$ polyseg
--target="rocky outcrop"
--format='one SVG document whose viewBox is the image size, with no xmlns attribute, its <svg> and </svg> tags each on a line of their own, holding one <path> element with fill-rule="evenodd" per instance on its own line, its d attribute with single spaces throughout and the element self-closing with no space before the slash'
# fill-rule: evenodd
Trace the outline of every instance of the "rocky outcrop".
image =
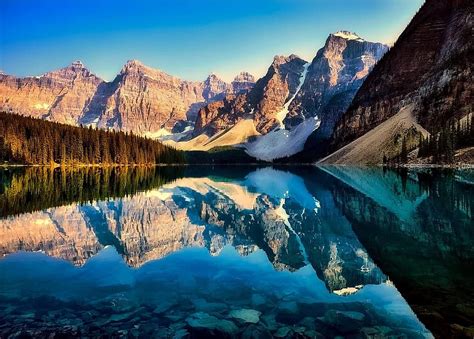
<svg viewBox="0 0 474 339">
<path fill-rule="evenodd" d="M 102 89 L 103 80 L 90 72 L 80 61 L 76 61 L 69 66 L 52 72 L 49 72 L 39 77 L 16 78 L 8 75 L 0 74 L 0 109 L 6 111 L 19 113 L 39 118 L 44 118 L 61 123 L 76 124 L 90 111 L 94 111 L 99 108 L 95 104 L 98 100 L 93 100 L 98 89 Z"/>
<path fill-rule="evenodd" d="M 329 137 L 336 122 L 348 107 L 355 94 L 375 64 L 384 54 L 388 50 L 387 46 L 380 43 L 369 42 L 364 40 L 354 33 L 342 31 L 330 35 L 326 41 L 325 46 L 318 51 L 310 66 L 304 83 L 295 98 L 289 106 L 289 111 L 284 122 L 289 127 L 297 125 L 308 118 L 318 116 L 322 122 L 316 133 L 323 138 Z"/>
<path fill-rule="evenodd" d="M 421 126 L 432 133 L 440 128 L 448 121 L 461 118 L 473 110 L 472 56 L 473 52 L 472 34 L 474 25 L 472 1 L 464 0 L 449 1 L 437 0 L 428 0 L 422 7 L 402 34 L 394 46 L 376 66 L 356 95 L 349 109 L 337 123 L 332 138 L 332 150 L 338 149 L 363 135 L 402 110 L 410 104 L 413 108 L 413 115 Z M 383 155 L 381 150 L 380 161 Z"/>
<path fill-rule="evenodd" d="M 206 101 L 209 101 L 223 98 L 227 92 L 232 92 L 232 86 L 221 79 L 215 74 L 211 74 L 204 82 L 203 96 Z"/>
<path fill-rule="evenodd" d="M 310 65 L 294 55 L 288 57 L 276 56 L 266 75 L 257 81 L 254 87 L 247 94 L 227 97 L 221 101 L 207 105 L 199 111 L 194 132 L 195 137 L 203 133 L 210 137 L 217 133 L 230 128 L 243 119 L 252 119 L 258 132 L 264 135 L 279 128 L 291 131 L 314 119 L 320 122 L 319 129 L 317 122 L 311 125 L 313 129 L 306 132 L 302 141 L 302 145 L 313 131 L 305 148 L 314 148 L 316 142 L 329 139 L 335 124 L 348 107 L 355 94 L 373 67 L 388 49 L 384 44 L 365 41 L 354 33 L 342 31 L 330 35 L 324 47 L 320 49 Z M 288 137 L 291 133 L 286 132 L 273 138 Z M 302 146 L 290 155 L 302 150 Z"/>
<path fill-rule="evenodd" d="M 198 110 L 204 105 L 223 98 L 226 94 L 243 93 L 249 90 L 254 84 L 253 77 L 245 71 L 238 75 L 230 85 L 212 74 L 204 82 L 195 82 L 182 80 L 147 66 L 136 60 L 128 61 L 112 82 L 106 82 L 93 74 L 78 60 L 69 66 L 37 77 L 18 78 L 0 73 L 0 109 L 7 111 L 74 125 L 84 124 L 105 128 L 112 128 L 152 136 L 171 132 L 175 126 L 181 127 L 194 123 Z"/>
<path fill-rule="evenodd" d="M 194 128 L 193 135 L 197 136 L 204 132 L 210 136 L 229 127 L 234 125 L 245 116 L 246 112 L 250 112 L 247 100 L 247 94 L 241 94 L 236 96 L 232 95 L 228 95 L 222 100 L 211 103 L 203 107 L 199 111 Z"/>
<path fill-rule="evenodd" d="M 170 131 L 179 120 L 186 120 L 188 116 L 192 116 L 197 104 L 204 102 L 204 83 L 183 81 L 158 70 L 148 67 L 137 61 L 133 60 L 128 62 L 114 81 L 112 95 L 107 98 L 106 107 L 98 122 L 98 127 L 110 127 L 118 129 L 133 131 L 142 134 L 163 129 Z M 208 86 L 206 93 L 210 99 L 213 84 L 206 82 Z"/>
<path fill-rule="evenodd" d="M 232 92 L 236 94 L 238 94 L 246 92 L 250 90 L 255 84 L 255 80 L 254 76 L 247 72 L 241 72 L 240 74 L 235 77 L 231 84 L 232 86 Z"/>
<path fill-rule="evenodd" d="M 277 114 L 283 107 L 286 102 L 295 94 L 300 82 L 301 76 L 304 70 L 305 61 L 295 55 L 290 55 L 289 57 L 279 56 L 275 57 L 265 76 L 258 80 L 253 88 L 247 93 L 239 94 L 236 96 L 228 96 L 223 100 L 204 107 L 199 111 L 193 136 L 195 136 L 205 133 L 210 136 L 218 132 L 230 127 L 242 119 L 246 118 L 253 119 L 256 127 L 259 132 L 264 134 L 281 124 L 278 120 Z M 239 78 L 240 83 L 248 83 L 252 78 L 246 74 L 242 74 Z M 246 82 L 240 81 L 240 79 L 246 79 Z"/>
</svg>

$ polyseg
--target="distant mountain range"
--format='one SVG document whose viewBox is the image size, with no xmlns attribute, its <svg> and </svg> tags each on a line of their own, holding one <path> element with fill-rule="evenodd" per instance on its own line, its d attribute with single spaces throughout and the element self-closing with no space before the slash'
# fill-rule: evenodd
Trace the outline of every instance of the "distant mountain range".
<svg viewBox="0 0 474 339">
<path fill-rule="evenodd" d="M 77 62 L 65 68 L 36 77 L 21 78 L 0 74 L 0 109 L 69 124 L 79 124 L 130 131 L 160 140 L 179 149 L 198 151 L 240 149 L 258 160 L 309 162 L 320 160 L 324 163 L 379 164 L 384 159 L 392 159 L 400 155 L 402 149 L 410 151 L 418 148 L 420 139 L 432 136 L 436 142 L 441 130 L 449 124 L 469 127 L 473 109 L 472 55 L 473 3 L 467 0 L 427 0 L 390 51 L 387 45 L 366 41 L 355 33 L 342 31 L 331 34 L 310 63 L 295 55 L 275 56 L 265 75 L 256 81 L 249 73 L 241 72 L 232 83 L 227 83 L 212 74 L 203 82 L 184 81 L 136 61 L 129 61 L 111 83 L 103 81 Z"/>
<path fill-rule="evenodd" d="M 184 81 L 134 60 L 127 62 L 113 82 L 106 82 L 89 71 L 79 60 L 69 66 L 37 77 L 18 78 L 4 74 L 0 75 L 0 109 L 7 111 L 74 125 L 90 125 L 102 128 L 114 128 L 160 139 L 180 149 L 191 150 L 208 150 L 215 147 L 244 145 L 249 154 L 259 159 L 268 160 L 287 156 L 302 150 L 307 137 L 322 123 L 320 130 L 326 134 L 348 105 L 370 70 L 388 49 L 384 44 L 367 42 L 353 33 L 342 31 L 329 36 L 325 45 L 310 63 L 295 55 L 275 57 L 265 76 L 256 82 L 251 74 L 243 72 L 236 76 L 232 83 L 227 83 L 212 74 L 203 82 Z"/>
<path fill-rule="evenodd" d="M 254 85 L 254 77 L 245 71 L 237 75 L 232 83 L 227 83 L 212 74 L 203 82 L 185 81 L 144 65 L 140 61 L 132 60 L 126 63 L 120 72 L 112 82 L 106 82 L 92 73 L 78 60 L 67 67 L 35 77 L 18 78 L 0 73 L 0 109 L 9 112 L 18 113 L 57 122 L 75 125 L 79 124 L 130 131 L 143 135 L 154 136 L 185 128 L 182 122 L 193 121 L 200 107 L 210 102 L 221 99 L 227 94 L 244 92 Z"/>
<path fill-rule="evenodd" d="M 249 154 L 258 159 L 267 161 L 292 155 L 302 150 L 307 139 L 316 129 L 318 134 L 329 136 L 335 123 L 348 107 L 354 95 L 372 68 L 388 49 L 384 44 L 365 41 L 354 33 L 342 31 L 329 35 L 325 44 L 317 53 L 312 62 L 308 63 L 295 55 L 275 57 L 265 76 L 260 79 L 250 91 L 235 96 L 228 96 L 223 100 L 212 103 L 204 107 L 199 111 L 191 141 L 174 144 L 179 148 L 208 150 L 213 147 L 241 144 Z"/>
</svg>

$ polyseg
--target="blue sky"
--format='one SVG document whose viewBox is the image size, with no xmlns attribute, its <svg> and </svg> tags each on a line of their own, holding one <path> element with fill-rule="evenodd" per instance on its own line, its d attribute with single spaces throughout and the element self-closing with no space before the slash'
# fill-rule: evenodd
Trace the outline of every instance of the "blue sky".
<svg viewBox="0 0 474 339">
<path fill-rule="evenodd" d="M 112 80 L 127 60 L 136 59 L 184 79 L 201 80 L 213 72 L 228 80 L 243 69 L 257 76 L 262 76 L 276 54 L 288 55 L 294 53 L 310 61 L 330 33 L 340 30 L 354 31 L 367 40 L 393 43 L 421 5 L 424 0 L 240 0 L 236 1 L 146 0 L 127 1 L 123 0 L 108 1 L 100 0 L 57 1 L 49 0 L 0 0 L 0 69 L 9 74 L 21 76 L 36 75 L 62 67 L 77 59 L 82 61 L 95 73 L 107 80 Z"/>
</svg>

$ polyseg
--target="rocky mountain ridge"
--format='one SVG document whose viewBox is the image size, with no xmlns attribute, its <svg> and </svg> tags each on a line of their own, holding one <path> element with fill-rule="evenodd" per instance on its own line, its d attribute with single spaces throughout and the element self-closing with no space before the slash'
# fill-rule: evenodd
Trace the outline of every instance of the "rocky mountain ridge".
<svg viewBox="0 0 474 339">
<path fill-rule="evenodd" d="M 472 15 L 474 8 L 472 1 L 464 0 L 449 1 L 435 0 L 428 0 L 414 17 L 394 46 L 376 66 L 358 92 L 348 110 L 337 123 L 331 138 L 331 151 L 338 151 L 323 161 L 334 163 L 381 163 L 384 152 L 388 159 L 399 154 L 404 137 L 408 140 L 407 144 L 412 148 L 416 144 L 419 132 L 425 135 L 438 131 L 449 122 L 455 122 L 473 112 L 472 56 L 473 52 L 472 33 L 474 29 L 474 21 Z M 367 141 L 372 145 L 370 156 L 361 144 Z M 391 134 L 385 133 L 385 125 L 390 125 Z"/>
<path fill-rule="evenodd" d="M 199 145 L 204 151 L 208 149 L 208 144 L 217 145 L 219 137 L 234 134 L 235 128 L 242 134 L 251 138 L 233 138 L 234 145 L 243 144 L 248 154 L 258 159 L 269 161 L 290 156 L 302 150 L 308 138 L 317 140 L 328 139 L 336 122 L 348 107 L 353 97 L 372 68 L 388 49 L 386 45 L 365 41 L 353 32 L 341 31 L 329 35 L 323 48 L 319 50 L 312 62 L 308 63 L 295 55 L 275 57 L 265 76 L 258 80 L 252 90 L 240 95 L 229 95 L 221 100 L 208 104 L 199 110 L 194 130 L 192 134 L 193 140 L 172 145 L 184 149 L 193 149 Z M 243 121 L 252 121 L 254 126 L 246 133 L 241 132 Z M 231 144 L 226 136 L 220 144 L 227 146 Z"/>
<path fill-rule="evenodd" d="M 204 133 L 211 136 L 234 125 L 239 121 L 248 117 L 254 120 L 258 131 L 264 133 L 279 125 L 277 114 L 284 104 L 287 98 L 295 94 L 297 88 L 299 83 L 299 79 L 304 69 L 305 61 L 295 55 L 291 55 L 288 57 L 276 55 L 265 76 L 258 80 L 255 85 L 249 92 L 238 95 L 228 95 L 222 100 L 208 105 L 200 109 L 193 134 L 195 136 Z"/>
<path fill-rule="evenodd" d="M 113 128 L 152 136 L 156 134 L 172 132 L 175 127 L 179 130 L 184 125 L 177 122 L 188 121 L 193 122 L 199 108 L 207 103 L 220 99 L 226 94 L 245 92 L 253 86 L 253 76 L 246 72 L 237 75 L 232 83 L 228 84 L 212 74 L 203 82 L 185 81 L 153 68 L 147 66 L 136 60 L 132 60 L 127 62 L 115 79 L 111 82 L 106 82 L 91 72 L 79 61 L 73 62 L 70 66 L 35 77 L 20 78 L 0 73 L 0 109 L 7 111 L 74 125 L 84 124 L 105 128 Z"/>
</svg>

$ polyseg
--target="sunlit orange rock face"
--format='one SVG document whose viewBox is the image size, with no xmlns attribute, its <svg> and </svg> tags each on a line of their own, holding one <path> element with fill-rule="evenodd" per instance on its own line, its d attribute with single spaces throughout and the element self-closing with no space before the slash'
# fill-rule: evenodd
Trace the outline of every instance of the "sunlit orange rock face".
<svg viewBox="0 0 474 339">
<path fill-rule="evenodd" d="M 164 72 L 147 66 L 135 60 L 126 63 L 113 82 L 106 82 L 88 70 L 81 62 L 77 61 L 64 68 L 35 77 L 18 78 L 10 75 L 0 74 L 0 110 L 6 111 L 73 125 L 81 124 L 123 130 L 152 136 L 163 129 L 170 133 L 178 121 L 192 123 L 200 107 L 213 101 L 221 99 L 227 94 L 240 93 L 249 90 L 254 84 L 253 76 L 245 72 L 238 75 L 232 83 L 227 83 L 212 74 L 205 81 L 197 82 L 181 80 Z"/>
<path fill-rule="evenodd" d="M 39 118 L 45 118 L 62 123 L 77 124 L 83 115 L 87 112 L 93 109 L 92 105 L 94 96 L 103 80 L 93 74 L 88 70 L 79 62 L 75 62 L 69 66 L 37 77 L 17 78 L 3 74 L 0 75 L 0 109 L 14 112 Z"/>
</svg>

